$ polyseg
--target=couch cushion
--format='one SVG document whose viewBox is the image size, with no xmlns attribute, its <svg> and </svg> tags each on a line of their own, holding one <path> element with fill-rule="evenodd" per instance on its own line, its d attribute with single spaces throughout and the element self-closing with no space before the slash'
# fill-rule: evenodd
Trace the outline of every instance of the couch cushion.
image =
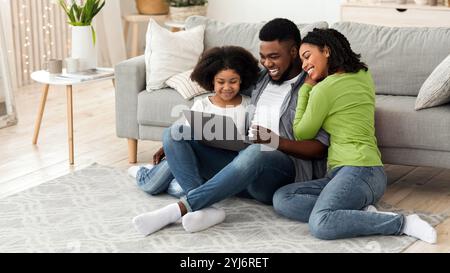
<svg viewBox="0 0 450 273">
<path fill-rule="evenodd" d="M 436 68 L 432 73 L 426 80 L 422 86 L 417 97 L 415 106 L 415 110 L 418 110 L 444 104 L 450 102 L 450 53 L 445 60 L 440 64 Z"/>
<path fill-rule="evenodd" d="M 204 26 L 198 26 L 187 31 L 177 32 L 171 32 L 161 26 L 154 20 L 150 18 L 146 38 L 145 58 L 146 68 L 146 90 L 150 92 L 162 88 L 167 87 L 166 82 L 170 77 L 188 70 L 194 68 L 199 58 L 203 51 L 204 43 Z"/>
<path fill-rule="evenodd" d="M 212 47 L 219 46 L 229 45 L 242 46 L 251 52 L 255 57 L 259 58 L 259 32 L 265 23 L 264 22 L 258 23 L 230 23 L 228 24 L 201 16 L 191 16 L 186 21 L 185 25 L 186 29 L 190 29 L 200 25 L 206 25 L 204 40 L 205 49 L 208 49 Z M 315 27 L 320 28 L 328 28 L 328 22 L 317 22 L 310 24 L 297 24 L 300 30 L 302 38 L 304 36 Z"/>
<path fill-rule="evenodd" d="M 173 124 L 178 119 L 181 117 L 181 111 L 185 109 L 189 109 L 193 104 L 196 99 L 200 99 L 211 94 L 209 93 L 195 98 L 195 100 L 186 100 L 175 90 L 171 88 L 166 88 L 164 89 L 156 90 L 150 93 L 148 92 L 139 92 L 138 99 L 137 117 L 139 125 L 154 126 L 158 126 L 167 127 Z"/>
<path fill-rule="evenodd" d="M 190 76 L 194 70 L 191 69 L 173 76 L 166 81 L 167 85 L 177 91 L 184 99 L 189 100 L 195 97 L 203 94 L 210 93 L 210 92 L 201 87 L 197 82 L 191 80 Z"/>
<path fill-rule="evenodd" d="M 350 22 L 339 22 L 332 25 L 332 28 L 336 29 L 345 35 L 351 44 L 353 50 L 362 55 L 362 60 L 367 64 L 372 73 L 376 86 L 377 94 L 404 95 L 416 96 L 423 83 L 436 67 L 440 63 L 441 63 L 450 52 L 450 28 L 437 28 L 391 27 L 370 25 Z"/>
<path fill-rule="evenodd" d="M 407 148 L 426 149 L 440 151 L 450 151 L 450 118 L 450 105 L 448 104 L 419 111 L 415 111 L 414 108 L 416 98 L 411 96 L 396 96 L 376 95 L 376 115 L 375 122 L 377 139 L 379 147 Z"/>
</svg>

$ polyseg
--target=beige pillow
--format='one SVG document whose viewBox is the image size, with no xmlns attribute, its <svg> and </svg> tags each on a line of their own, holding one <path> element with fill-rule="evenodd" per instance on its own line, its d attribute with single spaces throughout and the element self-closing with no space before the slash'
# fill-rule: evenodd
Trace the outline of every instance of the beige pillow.
<svg viewBox="0 0 450 273">
<path fill-rule="evenodd" d="M 190 70 L 180 73 L 170 78 L 166 81 L 166 84 L 170 87 L 174 89 L 185 99 L 189 100 L 199 95 L 201 95 L 209 92 L 201 87 L 198 83 L 195 82 L 190 79 L 190 76 L 193 70 L 194 69 L 190 69 Z"/>
<path fill-rule="evenodd" d="M 448 55 L 433 71 L 423 84 L 420 90 L 415 103 L 415 110 L 418 110 L 440 105 L 450 102 L 450 55 Z"/>
<path fill-rule="evenodd" d="M 204 26 L 200 26 L 184 31 L 176 32 L 172 32 L 162 27 L 154 20 L 150 19 L 147 32 L 146 41 L 145 57 L 146 71 L 146 88 L 148 92 L 166 87 L 166 80 L 175 75 L 193 68 L 197 62 L 204 48 Z"/>
</svg>

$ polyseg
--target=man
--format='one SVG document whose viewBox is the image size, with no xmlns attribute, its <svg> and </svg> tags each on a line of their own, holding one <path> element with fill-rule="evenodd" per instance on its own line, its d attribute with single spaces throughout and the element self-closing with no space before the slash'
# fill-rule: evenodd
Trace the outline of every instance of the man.
<svg viewBox="0 0 450 273">
<path fill-rule="evenodd" d="M 302 181 L 323 177 L 326 170 L 324 158 L 326 154 L 329 136 L 322 130 L 313 141 L 294 141 L 292 125 L 295 114 L 298 91 L 306 76 L 302 70 L 299 56 L 300 32 L 294 23 L 286 19 L 277 18 L 264 25 L 259 34 L 261 63 L 265 68 L 257 84 L 251 92 L 252 103 L 256 110 L 248 115 L 246 128 L 256 135 L 256 143 L 239 152 L 217 149 L 202 144 L 195 140 L 181 140 L 173 135 L 187 127 L 173 126 L 165 131 L 163 139 L 163 147 L 170 170 L 186 194 L 181 201 L 151 212 L 142 214 L 134 218 L 133 222 L 138 231 L 146 235 L 150 234 L 175 221 L 185 214 L 182 221 L 185 229 L 190 232 L 199 231 L 221 222 L 225 217 L 224 211 L 210 206 L 224 199 L 239 194 L 244 194 L 266 204 L 272 204 L 273 193 L 279 188 L 294 181 Z M 267 149 L 262 143 L 269 143 L 276 149 Z"/>
</svg>

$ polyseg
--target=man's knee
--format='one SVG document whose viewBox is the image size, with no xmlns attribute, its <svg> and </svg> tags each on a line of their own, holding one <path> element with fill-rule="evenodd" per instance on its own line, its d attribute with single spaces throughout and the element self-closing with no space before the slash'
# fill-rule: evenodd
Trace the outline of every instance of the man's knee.
<svg viewBox="0 0 450 273">
<path fill-rule="evenodd" d="M 248 164 L 249 162 L 261 164 L 266 162 L 267 161 L 263 159 L 267 159 L 270 155 L 271 151 L 264 151 L 264 150 L 261 144 L 252 144 L 245 149 L 240 152 L 239 155 L 239 159 L 243 164 L 247 163 Z"/>
</svg>

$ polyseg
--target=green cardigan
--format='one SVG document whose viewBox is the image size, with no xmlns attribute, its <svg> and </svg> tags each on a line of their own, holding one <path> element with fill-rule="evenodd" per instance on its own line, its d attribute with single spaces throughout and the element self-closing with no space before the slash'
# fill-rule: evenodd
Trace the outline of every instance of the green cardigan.
<svg viewBox="0 0 450 273">
<path fill-rule="evenodd" d="M 375 102 L 375 87 L 370 72 L 362 70 L 356 73 L 343 73 L 330 75 L 313 87 L 306 83 L 300 88 L 295 118 L 293 127 L 296 140 L 306 140 L 313 139 L 321 127 L 330 134 L 330 145 L 328 149 L 328 169 L 343 166 L 382 166 L 381 157 L 376 141 L 374 124 Z"/>
</svg>

